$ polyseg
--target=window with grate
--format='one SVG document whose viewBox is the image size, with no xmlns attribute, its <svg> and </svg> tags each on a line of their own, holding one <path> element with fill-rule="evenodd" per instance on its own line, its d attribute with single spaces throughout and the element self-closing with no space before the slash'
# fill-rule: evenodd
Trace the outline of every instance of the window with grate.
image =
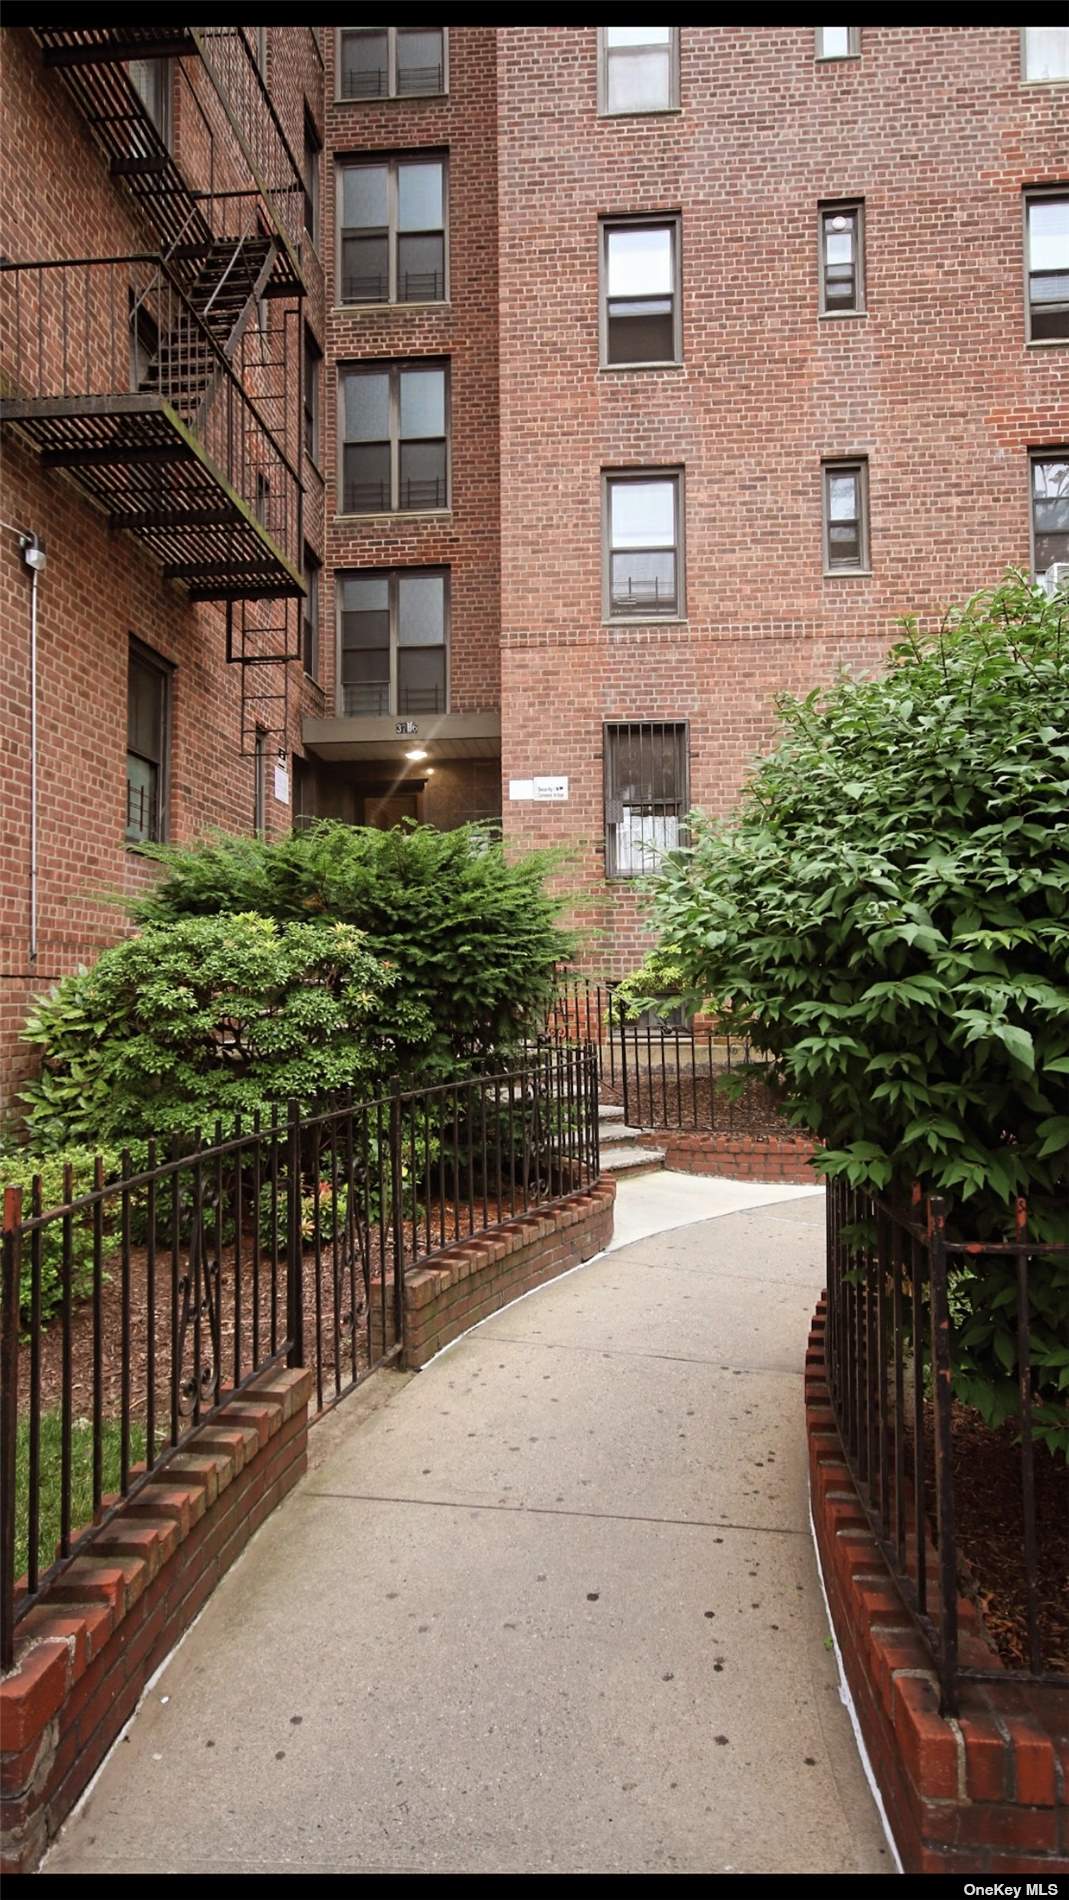
<svg viewBox="0 0 1069 1900">
<path fill-rule="evenodd" d="M 605 724 L 604 737 L 605 869 L 609 877 L 637 877 L 653 872 L 666 852 L 686 842 L 685 819 L 688 808 L 688 729 L 685 722 L 643 721 Z"/>
<path fill-rule="evenodd" d="M 422 154 L 343 163 L 339 168 L 338 208 L 339 302 L 346 304 L 435 302 L 447 296 L 445 223 L 446 165 L 444 154 Z"/>
<path fill-rule="evenodd" d="M 338 96 L 347 101 L 438 94 L 447 91 L 447 50 L 446 29 L 439 27 L 372 27 L 339 29 Z"/>
<path fill-rule="evenodd" d="M 303 166 L 302 176 L 304 199 L 304 219 L 305 229 L 313 244 L 318 246 L 319 240 L 321 144 L 313 121 L 306 107 L 304 117 Z"/>
<path fill-rule="evenodd" d="M 447 646 L 448 620 L 448 570 L 415 568 L 338 574 L 340 713 L 355 716 L 436 714 L 448 711 Z"/>
<path fill-rule="evenodd" d="M 311 460 L 318 463 L 320 446 L 320 408 L 321 352 L 310 329 L 305 325 L 304 336 L 303 394 L 305 451 Z"/>
<path fill-rule="evenodd" d="M 414 362 L 352 366 L 339 372 L 342 512 L 348 514 L 433 511 L 448 506 L 448 374 L 445 362 L 423 359 Z"/>
<path fill-rule="evenodd" d="M 607 366 L 673 363 L 680 361 L 679 217 L 652 220 L 603 221 L 601 267 L 602 299 L 602 363 Z"/>
<path fill-rule="evenodd" d="M 1027 301 L 1028 337 L 1031 342 L 1069 341 L 1069 191 L 1032 193 L 1026 196 Z"/>
<path fill-rule="evenodd" d="M 863 205 L 859 202 L 824 205 L 820 212 L 821 273 L 820 278 L 820 308 L 823 315 L 859 314 L 864 311 L 863 244 Z"/>
<path fill-rule="evenodd" d="M 604 517 L 605 521 L 604 612 L 607 619 L 664 617 L 681 618 L 684 611 L 682 544 L 682 476 L 680 472 L 636 471 L 605 475 Z"/>
<path fill-rule="evenodd" d="M 128 711 L 125 840 L 130 843 L 159 841 L 166 836 L 166 809 L 169 751 L 169 711 L 171 667 L 133 640 L 130 645 L 128 668 Z"/>
</svg>

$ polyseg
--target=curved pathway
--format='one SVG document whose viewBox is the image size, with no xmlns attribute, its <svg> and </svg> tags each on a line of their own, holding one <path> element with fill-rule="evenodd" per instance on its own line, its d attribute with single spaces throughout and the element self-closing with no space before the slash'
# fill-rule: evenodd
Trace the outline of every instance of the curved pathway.
<svg viewBox="0 0 1069 1900">
<path fill-rule="evenodd" d="M 801 1371 L 810 1314 L 822 1281 L 823 1201 L 806 1196 L 694 1223 L 622 1246 L 487 1321 L 414 1379 L 383 1373 L 312 1433 L 317 1466 L 255 1538 L 159 1678 L 47 1862 L 45 1872 L 893 1872 L 840 1699 L 808 1526 Z M 636 1208 L 639 1182 L 621 1187 L 620 1202 Z"/>
</svg>

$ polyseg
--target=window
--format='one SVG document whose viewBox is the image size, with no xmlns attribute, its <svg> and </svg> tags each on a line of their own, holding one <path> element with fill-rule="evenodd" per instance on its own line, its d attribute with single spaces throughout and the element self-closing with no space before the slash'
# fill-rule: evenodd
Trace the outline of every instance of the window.
<svg viewBox="0 0 1069 1900">
<path fill-rule="evenodd" d="M 673 110 L 679 105 L 679 31 L 677 27 L 599 27 L 599 112 L 604 116 Z"/>
<path fill-rule="evenodd" d="M 129 843 L 161 841 L 166 835 L 166 812 L 169 729 L 170 670 L 166 664 L 136 642 L 131 642 L 128 669 L 128 711 L 125 840 Z"/>
<path fill-rule="evenodd" d="M 446 295 L 445 256 L 445 159 L 441 154 L 416 155 L 341 166 L 338 197 L 342 304 L 442 301 Z"/>
<path fill-rule="evenodd" d="M 258 469 L 255 480 L 255 514 L 260 523 L 270 531 L 271 502 L 271 491 L 269 475 Z"/>
<path fill-rule="evenodd" d="M 604 786 L 607 876 L 614 877 L 642 876 L 655 870 L 664 854 L 685 842 L 685 816 L 688 806 L 688 728 L 683 722 L 636 722 L 624 724 L 606 724 L 604 736 Z"/>
<path fill-rule="evenodd" d="M 820 212 L 821 271 L 820 276 L 820 307 L 822 315 L 861 314 L 864 310 L 863 242 L 863 207 L 861 203 L 843 203 L 823 206 Z"/>
<path fill-rule="evenodd" d="M 159 348 L 158 326 L 143 301 L 136 298 L 132 286 L 129 292 L 130 326 L 130 391 L 139 392 L 149 379 L 150 370 Z"/>
<path fill-rule="evenodd" d="M 429 714 L 446 712 L 448 706 L 447 661 L 448 577 L 446 569 L 415 569 L 339 574 L 338 582 L 341 712 L 348 715 Z"/>
<path fill-rule="evenodd" d="M 315 681 L 319 679 L 319 603 L 320 563 L 309 547 L 304 545 L 303 574 L 307 589 L 302 608 L 302 656 L 304 672 Z"/>
<path fill-rule="evenodd" d="M 164 145 L 169 147 L 171 134 L 171 64 L 168 58 L 132 59 L 127 69 L 130 82 L 141 101 L 147 115 Z M 136 151 L 141 152 L 141 140 L 136 140 Z"/>
<path fill-rule="evenodd" d="M 253 827 L 255 836 L 260 839 L 264 838 L 266 829 L 265 801 L 266 733 L 262 727 L 257 726 L 255 733 L 253 762 L 254 774 L 253 801 Z"/>
<path fill-rule="evenodd" d="M 860 29 L 856 27 L 816 27 L 816 59 L 821 60 L 836 60 L 857 57 L 860 51 Z"/>
<path fill-rule="evenodd" d="M 306 453 L 312 461 L 319 462 L 321 352 L 307 324 L 304 331 L 303 397 L 304 421 L 304 440 Z"/>
<path fill-rule="evenodd" d="M 867 463 L 863 458 L 846 461 L 826 462 L 823 466 L 824 492 L 824 566 L 827 573 L 867 571 L 869 566 L 867 518 Z"/>
<path fill-rule="evenodd" d="M 681 355 L 679 273 L 679 218 L 656 221 L 603 222 L 602 228 L 602 364 L 609 366 L 679 362 Z"/>
<path fill-rule="evenodd" d="M 306 231 L 313 245 L 319 246 L 319 180 L 321 147 L 314 123 L 306 108 L 304 118 L 303 174 L 304 204 L 304 222 Z"/>
<path fill-rule="evenodd" d="M 439 94 L 447 90 L 446 32 L 440 27 L 341 28 L 338 67 L 340 96 L 343 100 Z"/>
<path fill-rule="evenodd" d="M 1056 194 L 1046 193 L 1026 197 L 1027 307 L 1027 329 L 1030 342 L 1069 341 L 1069 191 Z"/>
<path fill-rule="evenodd" d="M 1023 27 L 1023 78 L 1030 82 L 1069 81 L 1069 27 L 1061 26 Z"/>
<path fill-rule="evenodd" d="M 343 369 L 339 377 L 342 505 L 345 514 L 434 510 L 448 506 L 447 366 L 428 360 L 408 363 L 380 364 Z"/>
<path fill-rule="evenodd" d="M 682 570 L 682 477 L 680 473 L 640 472 L 605 476 L 605 546 L 604 605 L 606 618 L 682 617 L 684 596 Z"/>
<path fill-rule="evenodd" d="M 1069 562 L 1069 448 L 1035 454 L 1031 457 L 1033 573 L 1043 575 L 1053 564 Z"/>
</svg>

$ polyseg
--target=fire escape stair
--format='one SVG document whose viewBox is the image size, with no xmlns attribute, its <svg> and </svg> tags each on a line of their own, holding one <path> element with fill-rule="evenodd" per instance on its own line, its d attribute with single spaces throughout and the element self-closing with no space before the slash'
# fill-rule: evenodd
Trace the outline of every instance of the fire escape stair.
<svg viewBox="0 0 1069 1900">
<path fill-rule="evenodd" d="M 277 241 L 264 237 L 216 240 L 201 253 L 199 268 L 186 296 L 203 329 L 183 321 L 161 340 L 139 385 L 141 392 L 163 395 L 191 429 L 197 431 L 225 370 L 219 356 L 232 363 L 249 322 L 272 277 L 278 250 Z"/>
</svg>

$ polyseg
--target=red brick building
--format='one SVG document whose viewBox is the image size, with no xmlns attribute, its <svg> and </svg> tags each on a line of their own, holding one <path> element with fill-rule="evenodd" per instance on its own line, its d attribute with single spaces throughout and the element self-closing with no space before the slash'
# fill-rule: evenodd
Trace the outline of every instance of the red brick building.
<svg viewBox="0 0 1069 1900">
<path fill-rule="evenodd" d="M 0 283 L 0 367 L 7 420 L 0 563 L 3 610 L 3 1036 L 8 1057 L 29 996 L 116 935 L 122 920 L 93 896 L 147 874 L 127 843 L 150 831 L 185 839 L 212 825 L 277 832 L 308 813 L 386 824 L 408 813 L 445 826 L 498 813 L 516 843 L 570 842 L 583 909 L 602 932 L 591 961 L 618 974 L 642 948 L 635 877 L 675 838 L 689 803 L 723 813 L 771 728 L 774 695 L 878 664 L 901 613 L 932 617 L 1012 564 L 1039 572 L 1069 560 L 1069 28 L 41 28 L 4 32 L 5 268 Z M 45 549 L 31 641 L 32 572 L 14 527 Z"/>
</svg>

